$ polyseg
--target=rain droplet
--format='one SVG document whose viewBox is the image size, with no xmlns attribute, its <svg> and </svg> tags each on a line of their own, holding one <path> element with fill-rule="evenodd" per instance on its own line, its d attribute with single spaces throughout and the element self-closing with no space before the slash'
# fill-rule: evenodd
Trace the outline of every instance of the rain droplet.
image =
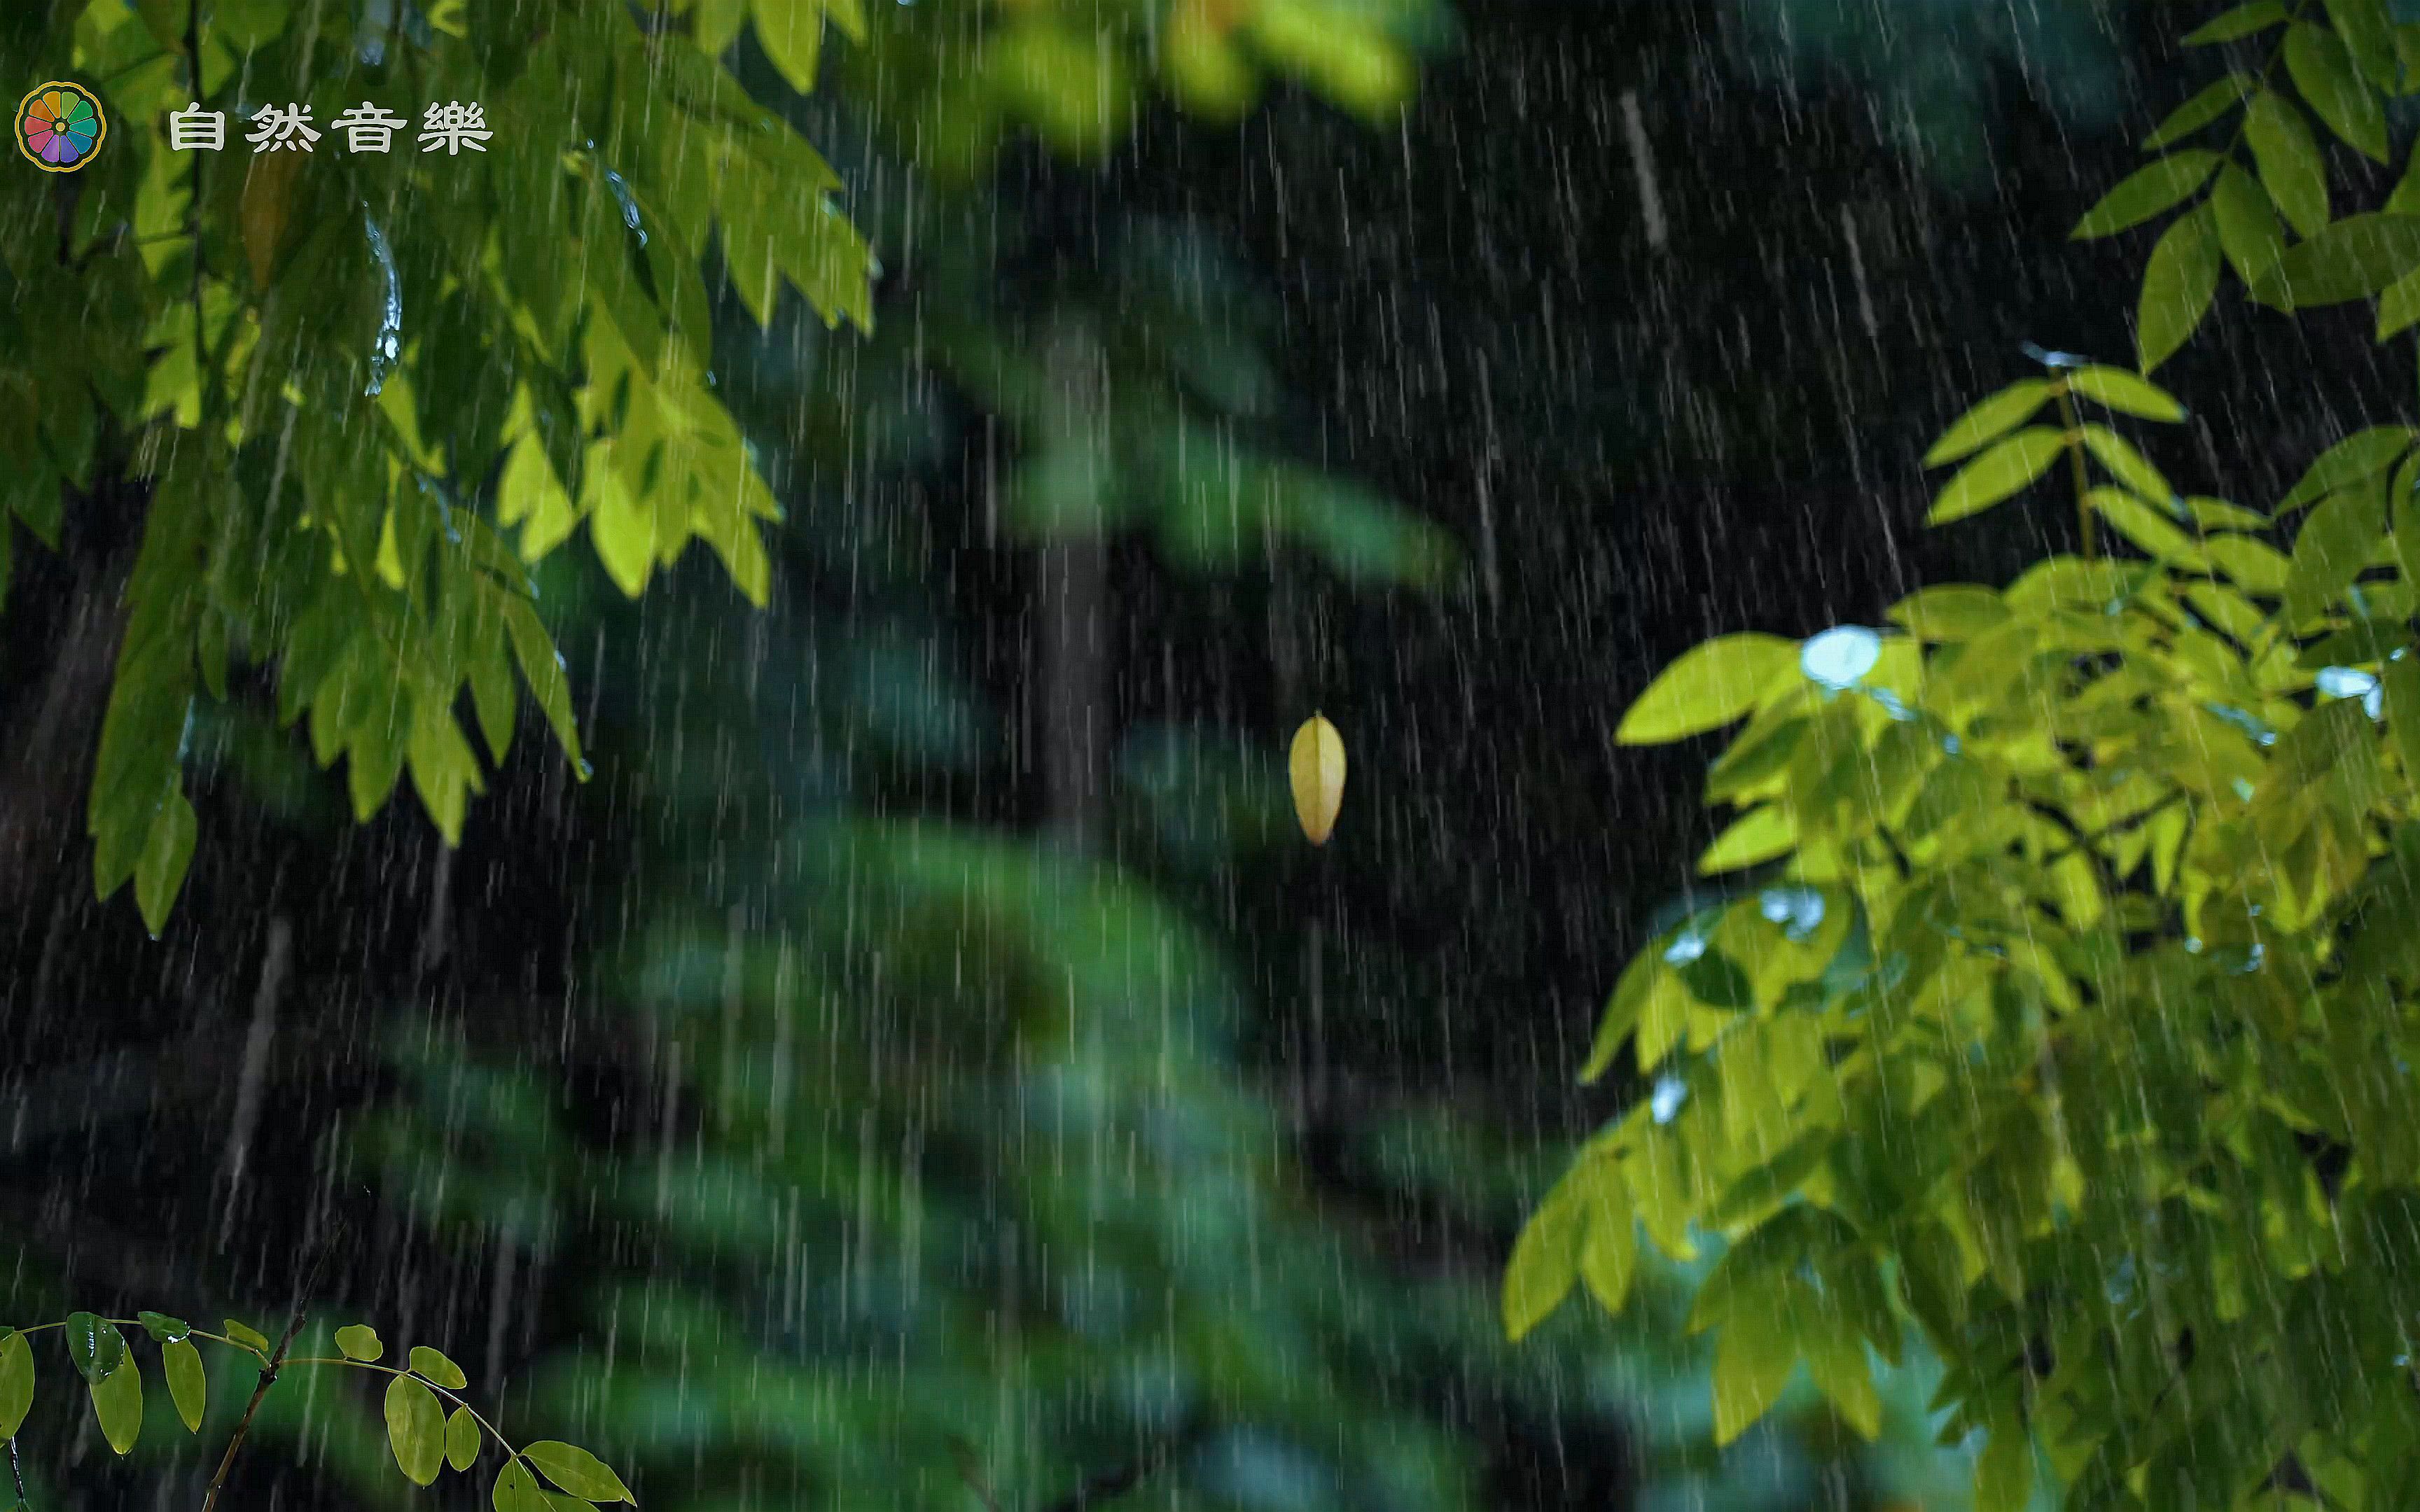
<svg viewBox="0 0 2420 1512">
<path fill-rule="evenodd" d="M 1826 630 L 1805 641 L 1801 651 L 1801 671 L 1811 681 L 1835 692 L 1852 687 L 1878 662 L 1882 639 L 1875 631 L 1862 626 L 1844 625 Z"/>
</svg>

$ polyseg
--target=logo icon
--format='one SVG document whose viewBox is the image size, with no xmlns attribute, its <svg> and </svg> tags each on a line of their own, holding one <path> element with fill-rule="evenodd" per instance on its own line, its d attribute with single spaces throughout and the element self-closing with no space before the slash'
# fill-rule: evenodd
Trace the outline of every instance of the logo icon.
<svg viewBox="0 0 2420 1512">
<path fill-rule="evenodd" d="M 26 159 L 44 171 L 55 173 L 75 172 L 95 159 L 107 134 L 107 117 L 97 97 L 83 85 L 70 81 L 50 81 L 37 86 L 23 97 L 15 112 L 14 130 L 18 147 Z"/>
</svg>

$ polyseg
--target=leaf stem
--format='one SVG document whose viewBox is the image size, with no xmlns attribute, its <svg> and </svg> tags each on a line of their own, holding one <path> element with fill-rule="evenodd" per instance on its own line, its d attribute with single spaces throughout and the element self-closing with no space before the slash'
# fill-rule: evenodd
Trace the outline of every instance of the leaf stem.
<svg viewBox="0 0 2420 1512">
<path fill-rule="evenodd" d="M 8 1440 L 9 1464 L 18 1504 L 22 1507 L 26 1504 L 27 1499 L 16 1438 L 13 1434 Z"/>
<path fill-rule="evenodd" d="M 2067 449 L 2071 459 L 2084 560 L 2090 561 L 2097 556 L 2095 521 L 2087 501 L 2088 479 L 2084 460 L 2078 412 L 2066 382 L 2063 378 L 2057 385 L 2055 398 L 2069 438 Z"/>
<path fill-rule="evenodd" d="M 298 1303 L 284 1335 L 267 1361 L 208 1489 L 202 1512 L 214 1512 L 227 1477 L 261 1402 L 277 1378 L 291 1344 L 308 1318 L 308 1294 Z"/>
</svg>

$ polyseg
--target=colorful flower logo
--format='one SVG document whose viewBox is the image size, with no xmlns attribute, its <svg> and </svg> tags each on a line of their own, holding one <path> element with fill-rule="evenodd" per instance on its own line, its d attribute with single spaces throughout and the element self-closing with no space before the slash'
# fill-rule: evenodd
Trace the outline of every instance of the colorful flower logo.
<svg viewBox="0 0 2420 1512">
<path fill-rule="evenodd" d="M 99 100 L 84 86 L 70 81 L 53 81 L 39 85 L 24 96 L 17 109 L 13 127 L 20 151 L 38 167 L 53 173 L 74 172 L 88 164 L 97 155 L 107 134 L 107 119 Z"/>
</svg>

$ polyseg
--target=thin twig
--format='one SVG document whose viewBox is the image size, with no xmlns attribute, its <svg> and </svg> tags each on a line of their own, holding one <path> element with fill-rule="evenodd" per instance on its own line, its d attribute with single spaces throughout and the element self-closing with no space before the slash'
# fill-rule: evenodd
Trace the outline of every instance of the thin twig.
<svg viewBox="0 0 2420 1512">
<path fill-rule="evenodd" d="M 333 1223 L 305 1277 L 287 1329 L 270 1355 L 207 1491 L 202 1512 L 215 1512 L 224 1486 L 263 1398 L 276 1381 L 292 1344 L 306 1321 L 311 1299 L 326 1261 L 344 1227 L 341 1214 Z"/>
<path fill-rule="evenodd" d="M 18 1504 L 23 1506 L 28 1504 L 16 1439 L 13 1433 L 8 1441 L 8 1447 L 11 1473 L 14 1483 Z"/>
</svg>

